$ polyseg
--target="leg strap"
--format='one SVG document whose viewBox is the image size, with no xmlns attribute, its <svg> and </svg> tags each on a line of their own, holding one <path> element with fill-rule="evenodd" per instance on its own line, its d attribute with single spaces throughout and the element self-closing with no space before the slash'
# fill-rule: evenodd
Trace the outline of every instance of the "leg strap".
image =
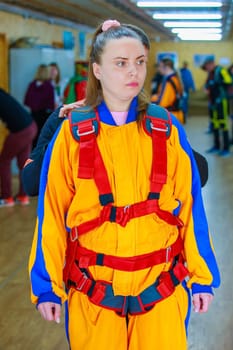
<svg viewBox="0 0 233 350">
<path fill-rule="evenodd" d="M 91 302 L 97 305 L 114 311 L 121 316 L 125 316 L 129 313 L 133 315 L 147 312 L 157 303 L 170 296 L 174 291 L 176 286 L 184 280 L 189 275 L 188 271 L 182 262 L 177 261 L 170 271 L 164 272 L 158 277 L 154 284 L 145 289 L 139 296 L 121 296 L 119 295 L 115 296 L 111 284 L 103 281 L 95 281 L 88 275 L 88 271 L 84 269 L 80 270 L 76 264 L 72 271 L 68 285 L 68 288 L 73 288 L 80 292 L 86 294 Z"/>
</svg>

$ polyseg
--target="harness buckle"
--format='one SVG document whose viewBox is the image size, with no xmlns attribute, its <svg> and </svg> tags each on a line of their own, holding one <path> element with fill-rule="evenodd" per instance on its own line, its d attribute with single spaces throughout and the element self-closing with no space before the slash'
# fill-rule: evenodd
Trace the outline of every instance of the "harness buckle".
<svg viewBox="0 0 233 350">
<path fill-rule="evenodd" d="M 169 129 L 168 130 L 168 126 L 166 126 L 166 128 L 155 127 L 152 122 L 150 122 L 150 126 L 152 130 L 161 131 L 167 133 Z"/>
<path fill-rule="evenodd" d="M 124 228 L 130 219 L 130 211 L 131 205 L 127 205 L 122 208 L 122 207 L 118 209 L 119 211 L 119 213 L 117 213 L 116 220 L 116 222 L 120 224 Z"/>
<path fill-rule="evenodd" d="M 171 250 L 172 250 L 171 246 L 170 246 L 166 248 L 166 262 L 167 264 L 170 260 L 171 254 Z"/>
<path fill-rule="evenodd" d="M 132 205 L 128 205 L 124 206 L 123 210 L 124 214 L 128 212 L 128 211 L 131 206 Z"/>
<path fill-rule="evenodd" d="M 85 136 L 90 134 L 95 133 L 95 129 L 94 125 L 92 125 L 92 129 L 84 132 L 80 132 L 78 128 L 77 131 L 77 136 L 80 137 Z"/>
<path fill-rule="evenodd" d="M 71 242 L 75 242 L 78 238 L 78 229 L 75 225 L 75 227 L 71 229 L 70 234 L 70 240 Z"/>
<path fill-rule="evenodd" d="M 88 276 L 83 272 L 82 273 L 82 277 L 80 283 L 77 283 L 75 287 L 76 290 L 81 291 L 82 291 L 83 288 L 88 280 Z"/>
</svg>

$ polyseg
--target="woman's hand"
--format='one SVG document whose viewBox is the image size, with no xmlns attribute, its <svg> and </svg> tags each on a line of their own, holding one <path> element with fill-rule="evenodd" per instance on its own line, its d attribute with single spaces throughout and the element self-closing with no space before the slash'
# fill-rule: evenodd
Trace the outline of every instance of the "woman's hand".
<svg viewBox="0 0 233 350">
<path fill-rule="evenodd" d="M 213 299 L 213 295 L 209 293 L 198 293 L 193 295 L 193 303 L 194 311 L 198 313 L 203 313 L 207 312 L 211 303 Z"/>
<path fill-rule="evenodd" d="M 38 305 L 38 310 L 43 318 L 48 321 L 55 321 L 56 323 L 60 323 L 61 311 L 61 306 L 62 305 L 51 302 L 43 302 Z"/>
<path fill-rule="evenodd" d="M 60 109 L 59 114 L 59 118 L 62 118 L 67 116 L 72 110 L 80 107 L 85 105 L 85 100 L 83 99 L 84 100 L 77 101 L 73 103 L 69 104 L 62 105 L 64 106 Z"/>
</svg>

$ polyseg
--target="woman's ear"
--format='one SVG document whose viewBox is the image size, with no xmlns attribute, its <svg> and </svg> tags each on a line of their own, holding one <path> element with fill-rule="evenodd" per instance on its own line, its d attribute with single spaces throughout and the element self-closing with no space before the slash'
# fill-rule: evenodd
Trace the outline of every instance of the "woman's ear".
<svg viewBox="0 0 233 350">
<path fill-rule="evenodd" d="M 100 69 L 100 65 L 95 62 L 93 64 L 93 73 L 95 77 L 96 77 L 99 81 L 101 76 Z"/>
</svg>

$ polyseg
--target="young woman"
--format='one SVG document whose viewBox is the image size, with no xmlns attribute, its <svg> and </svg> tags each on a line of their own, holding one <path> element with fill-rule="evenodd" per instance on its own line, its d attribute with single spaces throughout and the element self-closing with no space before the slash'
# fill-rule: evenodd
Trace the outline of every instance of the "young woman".
<svg viewBox="0 0 233 350">
<path fill-rule="evenodd" d="M 116 21 L 107 20 L 96 30 L 91 47 L 85 108 L 78 109 L 71 114 L 71 120 L 65 120 L 47 148 L 42 169 L 38 208 L 38 216 L 29 264 L 32 289 L 32 302 L 36 304 L 44 320 L 59 322 L 61 313 L 61 304 L 66 302 L 66 325 L 70 349 L 151 350 L 157 348 L 165 350 L 177 349 L 182 350 L 187 348 L 186 331 L 190 306 L 189 288 L 193 294 L 193 304 L 196 312 L 206 312 L 213 297 L 212 288 L 219 285 L 219 274 L 209 235 L 201 194 L 200 178 L 191 148 L 181 125 L 162 108 L 156 107 L 157 115 L 150 116 L 154 110 L 142 92 L 145 79 L 147 54 L 139 36 L 136 32 Z"/>
</svg>

